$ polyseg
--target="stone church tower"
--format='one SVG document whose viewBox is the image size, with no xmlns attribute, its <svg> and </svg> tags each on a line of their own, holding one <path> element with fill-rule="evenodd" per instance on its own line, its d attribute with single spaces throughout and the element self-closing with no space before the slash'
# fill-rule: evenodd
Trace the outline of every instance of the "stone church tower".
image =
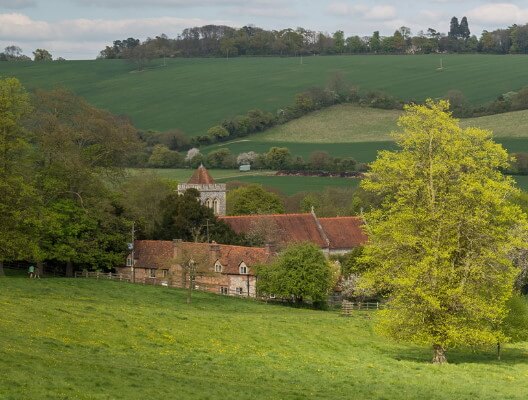
<svg viewBox="0 0 528 400">
<path fill-rule="evenodd" d="M 178 193 L 181 194 L 191 188 L 198 190 L 200 193 L 200 197 L 201 203 L 212 209 L 217 216 L 226 216 L 226 184 L 217 184 L 203 165 L 200 165 L 186 184 L 178 184 Z"/>
</svg>

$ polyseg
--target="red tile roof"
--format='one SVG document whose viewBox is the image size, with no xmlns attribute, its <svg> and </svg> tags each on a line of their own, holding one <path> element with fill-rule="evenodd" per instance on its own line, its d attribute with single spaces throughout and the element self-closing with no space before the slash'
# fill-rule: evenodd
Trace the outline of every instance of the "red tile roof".
<svg viewBox="0 0 528 400">
<path fill-rule="evenodd" d="M 351 249 L 367 242 L 367 237 L 361 228 L 362 222 L 359 217 L 351 217 L 317 218 L 314 214 L 308 213 L 306 214 L 284 214 L 262 215 L 230 216 L 220 218 L 229 225 L 235 232 L 247 234 L 262 221 L 269 221 L 276 225 L 277 237 L 276 242 L 283 245 L 291 243 L 310 242 L 315 244 L 322 248 L 337 249 Z"/>
<path fill-rule="evenodd" d="M 278 244 L 284 244 L 306 242 L 310 242 L 315 244 L 322 248 L 329 247 L 324 234 L 319 228 L 315 217 L 311 213 L 306 214 L 283 214 L 261 215 L 232 216 L 222 217 L 220 219 L 227 223 L 237 233 L 246 233 L 250 232 L 262 221 L 270 222 L 276 226 L 277 236 L 276 240 Z"/>
<path fill-rule="evenodd" d="M 136 240 L 134 243 L 134 257 L 136 261 L 135 267 L 140 268 L 169 268 L 171 259 L 173 258 L 173 241 Z"/>
<path fill-rule="evenodd" d="M 187 183 L 190 184 L 215 184 L 215 182 L 207 170 L 203 165 L 200 165 L 194 172 L 193 174 Z"/>
<path fill-rule="evenodd" d="M 333 218 L 319 218 L 320 223 L 330 242 L 330 249 L 349 249 L 363 245 L 367 242 L 367 236 L 362 228 L 363 223 L 361 217 L 337 217 Z"/>
<path fill-rule="evenodd" d="M 186 242 L 176 242 L 176 246 L 180 248 L 202 252 L 207 252 L 210 256 L 210 267 L 213 268 L 214 264 L 218 259 L 223 267 L 222 272 L 229 274 L 239 274 L 239 266 L 243 261 L 249 268 L 258 264 L 267 263 L 272 257 L 266 248 L 247 247 L 217 244 Z M 167 241 L 139 240 L 135 242 L 135 250 L 136 268 L 167 268 L 174 263 L 174 241 Z M 254 271 L 250 271 L 250 275 Z"/>
</svg>

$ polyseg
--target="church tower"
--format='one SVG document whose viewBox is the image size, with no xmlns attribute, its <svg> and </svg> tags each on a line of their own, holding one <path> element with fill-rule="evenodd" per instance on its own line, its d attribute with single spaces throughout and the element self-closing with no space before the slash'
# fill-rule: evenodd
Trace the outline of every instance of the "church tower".
<svg viewBox="0 0 528 400">
<path fill-rule="evenodd" d="M 178 193 L 183 194 L 188 189 L 194 188 L 200 192 L 200 197 L 201 203 L 212 209 L 217 216 L 226 216 L 226 184 L 217 184 L 203 165 L 200 165 L 186 184 L 178 184 Z"/>
</svg>

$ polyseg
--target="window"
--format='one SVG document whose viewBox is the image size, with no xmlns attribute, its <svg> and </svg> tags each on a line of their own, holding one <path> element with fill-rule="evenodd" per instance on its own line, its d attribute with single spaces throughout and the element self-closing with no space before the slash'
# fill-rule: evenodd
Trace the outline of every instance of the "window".
<svg viewBox="0 0 528 400">
<path fill-rule="evenodd" d="M 248 268 L 244 262 L 242 262 L 239 267 L 239 273 L 242 274 L 248 274 Z"/>
<path fill-rule="evenodd" d="M 219 209 L 219 203 L 218 199 L 215 198 L 213 201 L 213 208 L 212 206 L 214 213 L 218 215 L 220 210 Z"/>
<path fill-rule="evenodd" d="M 236 294 L 238 295 L 242 295 L 243 293 L 243 288 L 241 287 L 237 287 L 236 290 Z"/>
<path fill-rule="evenodd" d="M 205 201 L 205 203 L 206 207 L 210 208 L 214 207 L 213 206 L 212 202 L 210 198 L 207 198 Z"/>
<path fill-rule="evenodd" d="M 224 295 L 228 295 L 229 293 L 229 291 L 227 287 L 221 287 L 220 290 L 221 294 Z"/>
<path fill-rule="evenodd" d="M 127 257 L 126 264 L 126 265 L 130 267 L 134 264 L 133 263 L 132 261 L 133 261 L 131 257 Z"/>
<path fill-rule="evenodd" d="M 151 278 L 155 278 L 156 276 L 156 270 L 152 268 L 150 268 L 149 271 L 149 277 Z"/>
<path fill-rule="evenodd" d="M 168 276 L 168 271 L 167 269 L 163 269 L 162 272 L 162 277 L 165 278 Z"/>
<path fill-rule="evenodd" d="M 216 263 L 215 264 L 215 269 L 214 267 L 215 272 L 219 273 L 222 272 L 222 265 L 218 262 Z"/>
</svg>

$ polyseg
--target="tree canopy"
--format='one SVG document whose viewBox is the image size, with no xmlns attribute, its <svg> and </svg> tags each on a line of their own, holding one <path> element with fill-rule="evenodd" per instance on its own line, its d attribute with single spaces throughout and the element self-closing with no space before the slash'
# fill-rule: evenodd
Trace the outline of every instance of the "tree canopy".
<svg viewBox="0 0 528 400">
<path fill-rule="evenodd" d="M 506 312 L 506 303 L 512 294 L 513 283 L 519 271 L 511 261 L 510 253 L 515 249 L 525 247 L 526 217 L 518 206 L 508 200 L 518 193 L 511 178 L 503 175 L 499 169 L 508 167 L 510 159 L 505 149 L 493 142 L 490 132 L 474 128 L 462 129 L 448 111 L 448 101 L 435 102 L 428 100 L 425 105 L 410 105 L 398 122 L 403 132 L 394 135 L 400 150 L 381 152 L 361 186 L 383 199 L 381 206 L 366 215 L 369 237 L 362 259 L 371 268 L 364 276 L 363 287 L 387 290 L 390 294 L 387 300 L 387 308 L 380 312 L 378 328 L 380 332 L 397 339 L 432 345 L 435 352 L 434 362 L 445 362 L 445 350 L 458 346 L 478 346 L 498 343 L 506 339 L 500 327 Z"/>
<path fill-rule="evenodd" d="M 265 190 L 262 185 L 256 184 L 251 184 L 246 186 L 242 186 L 229 192 L 227 196 L 228 214 L 231 215 L 269 214 L 284 213 L 285 209 L 280 197 L 276 194 Z"/>
</svg>

